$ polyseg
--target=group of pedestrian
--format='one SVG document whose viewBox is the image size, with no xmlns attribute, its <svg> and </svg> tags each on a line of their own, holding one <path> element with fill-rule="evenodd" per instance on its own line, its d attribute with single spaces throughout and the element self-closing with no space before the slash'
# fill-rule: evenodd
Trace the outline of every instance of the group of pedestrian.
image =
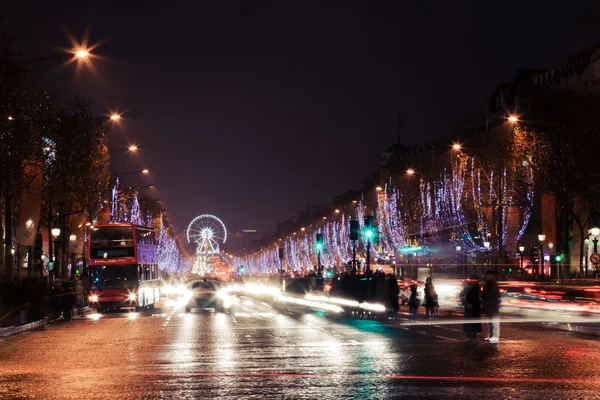
<svg viewBox="0 0 600 400">
<path fill-rule="evenodd" d="M 464 315 L 465 321 L 463 327 L 467 341 L 477 341 L 477 334 L 483 331 L 481 321 L 481 314 L 484 313 L 488 336 L 484 339 L 490 343 L 499 343 L 500 327 L 499 317 L 500 295 L 495 272 L 488 270 L 485 274 L 485 281 L 483 287 L 480 286 L 478 277 L 474 275 L 470 277 L 460 295 L 460 299 L 464 307 Z"/>
<path fill-rule="evenodd" d="M 424 301 L 422 304 L 418 296 L 418 286 L 414 284 L 410 286 L 411 293 L 408 300 L 409 312 L 412 320 L 417 320 L 418 308 L 422 305 L 424 306 L 427 318 L 433 318 L 439 314 L 439 305 L 438 296 L 432 281 L 432 277 L 427 277 L 424 289 Z"/>
</svg>

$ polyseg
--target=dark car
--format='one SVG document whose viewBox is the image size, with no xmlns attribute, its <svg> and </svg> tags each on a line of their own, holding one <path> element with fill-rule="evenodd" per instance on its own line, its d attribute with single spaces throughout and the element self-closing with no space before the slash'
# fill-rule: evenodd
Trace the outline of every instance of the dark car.
<svg viewBox="0 0 600 400">
<path fill-rule="evenodd" d="M 185 312 L 189 313 L 192 308 L 213 308 L 217 312 L 224 312 L 224 301 L 219 295 L 220 286 L 218 281 L 210 279 L 201 279 L 189 282 L 186 287 L 189 299 L 185 307 Z"/>
</svg>

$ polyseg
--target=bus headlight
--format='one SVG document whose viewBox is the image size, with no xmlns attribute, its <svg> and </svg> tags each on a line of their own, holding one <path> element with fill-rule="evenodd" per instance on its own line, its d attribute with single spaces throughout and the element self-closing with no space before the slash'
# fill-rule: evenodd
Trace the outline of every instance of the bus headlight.
<svg viewBox="0 0 600 400">
<path fill-rule="evenodd" d="M 92 302 L 98 302 L 99 300 L 99 296 L 97 295 L 90 295 L 89 297 L 89 301 Z"/>
<path fill-rule="evenodd" d="M 137 294 L 135 293 L 129 293 L 128 298 L 129 301 L 137 301 Z"/>
</svg>

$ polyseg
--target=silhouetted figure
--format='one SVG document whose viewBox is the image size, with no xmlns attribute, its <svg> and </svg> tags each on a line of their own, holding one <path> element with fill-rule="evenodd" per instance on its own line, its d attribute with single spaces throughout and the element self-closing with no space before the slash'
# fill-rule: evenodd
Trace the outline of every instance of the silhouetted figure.
<svg viewBox="0 0 600 400">
<path fill-rule="evenodd" d="M 478 276 L 472 275 L 467 282 L 467 283 L 460 295 L 461 302 L 464 306 L 464 315 L 465 321 L 463 325 L 463 331 L 465 332 L 467 341 L 476 341 L 478 333 L 482 332 L 482 328 L 480 320 L 481 310 L 481 302 L 480 295 L 481 287 L 478 282 Z"/>
<path fill-rule="evenodd" d="M 398 284 L 396 279 L 393 275 L 389 275 L 386 280 L 385 292 L 386 302 L 386 307 L 388 311 L 391 315 L 390 317 L 394 319 L 396 318 L 399 307 L 398 301 L 399 289 Z"/>
<path fill-rule="evenodd" d="M 483 289 L 483 305 L 488 333 L 488 337 L 485 338 L 491 343 L 499 343 L 500 328 L 499 313 L 500 297 L 499 288 L 496 279 L 496 274 L 492 270 L 485 272 L 485 283 Z"/>
<path fill-rule="evenodd" d="M 411 319 L 416 320 L 417 318 L 418 308 L 420 305 L 420 299 L 418 298 L 417 289 L 417 285 L 411 285 L 410 288 L 411 294 L 408 301 L 409 311 L 410 311 Z"/>
<path fill-rule="evenodd" d="M 63 313 L 63 317 L 65 321 L 72 321 L 72 313 L 73 307 L 75 303 L 75 289 L 73 283 L 69 281 L 65 283 L 63 294 L 61 298 L 61 304 Z"/>
<path fill-rule="evenodd" d="M 430 277 L 427 277 L 424 289 L 424 294 L 426 313 L 427 317 L 432 318 L 435 314 L 438 307 L 438 300 L 432 280 Z"/>
</svg>

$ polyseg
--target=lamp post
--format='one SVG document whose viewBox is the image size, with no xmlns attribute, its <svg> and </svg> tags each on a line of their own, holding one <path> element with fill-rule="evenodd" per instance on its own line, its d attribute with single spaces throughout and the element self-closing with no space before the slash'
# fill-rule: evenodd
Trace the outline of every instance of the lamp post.
<svg viewBox="0 0 600 400">
<path fill-rule="evenodd" d="M 593 243 L 593 254 L 596 254 L 598 250 L 598 244 L 600 233 L 600 228 L 596 227 L 592 227 L 594 228 L 591 228 L 590 232 L 593 237 L 592 241 Z M 596 270 L 598 264 L 594 262 L 594 270 Z M 588 273 L 587 268 L 587 262 L 586 265 L 586 277 Z"/>
<path fill-rule="evenodd" d="M 486 250 L 486 254 L 489 261 L 489 253 L 491 245 L 491 243 L 487 240 L 486 239 L 483 243 L 484 247 Z M 482 275 L 483 273 L 485 271 L 482 271 Z M 489 268 L 489 265 L 488 266 Z"/>
<path fill-rule="evenodd" d="M 54 227 L 56 228 L 52 228 L 51 233 L 53 237 L 54 241 L 53 240 L 54 248 L 54 260 L 49 260 L 53 262 L 53 265 L 52 263 L 53 268 L 51 273 L 52 277 L 51 281 L 54 281 L 56 276 L 57 267 L 57 261 L 61 259 L 60 258 L 58 252 L 59 246 L 58 239 L 60 235 L 61 231 L 60 228 Z"/>
<path fill-rule="evenodd" d="M 460 265 L 460 253 L 462 249 L 463 248 L 459 245 L 456 245 L 455 249 L 457 254 L 457 265 Z M 461 267 L 463 273 L 464 275 L 464 266 Z"/>
<path fill-rule="evenodd" d="M 77 236 L 75 234 L 71 234 L 69 237 L 70 256 L 71 270 L 71 278 L 75 278 L 75 254 L 73 248 L 77 240 Z"/>
<path fill-rule="evenodd" d="M 522 245 L 519 246 L 520 262 L 520 273 L 523 274 L 524 265 L 523 262 L 523 254 L 525 250 L 525 247 Z"/>
<path fill-rule="evenodd" d="M 539 252 L 539 268 L 541 271 L 541 278 L 543 281 L 545 277 L 544 266 L 544 262 L 543 243 L 546 238 L 545 234 L 540 233 L 538 236 L 538 239 L 540 243 L 539 246 L 540 251 Z"/>
</svg>

